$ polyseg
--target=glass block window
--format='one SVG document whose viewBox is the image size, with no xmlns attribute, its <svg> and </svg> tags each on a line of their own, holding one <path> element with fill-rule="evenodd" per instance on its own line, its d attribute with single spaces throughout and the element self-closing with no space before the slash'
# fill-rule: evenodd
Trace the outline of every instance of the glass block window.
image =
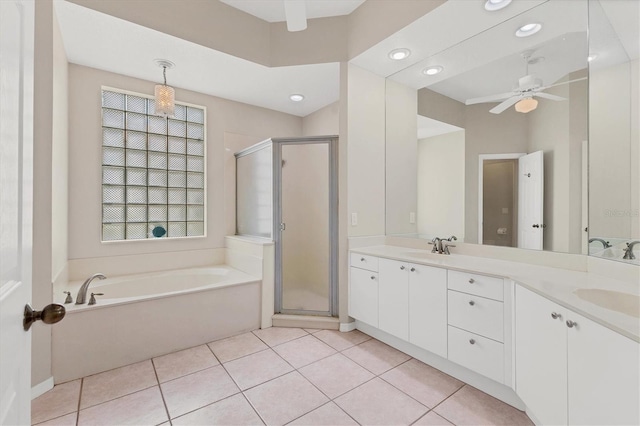
<svg viewBox="0 0 640 426">
<path fill-rule="evenodd" d="M 196 106 L 176 104 L 175 118 L 164 118 L 153 115 L 155 100 L 144 95 L 124 93 L 112 90 L 102 90 L 102 241 L 203 236 L 205 231 L 205 108 Z"/>
</svg>

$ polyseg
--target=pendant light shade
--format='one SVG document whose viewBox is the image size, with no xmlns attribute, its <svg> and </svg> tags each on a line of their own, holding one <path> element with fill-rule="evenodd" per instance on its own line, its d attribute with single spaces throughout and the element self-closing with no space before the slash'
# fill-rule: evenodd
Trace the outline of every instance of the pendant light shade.
<svg viewBox="0 0 640 426">
<path fill-rule="evenodd" d="M 174 117 L 175 113 L 175 91 L 172 87 L 167 85 L 166 78 L 166 72 L 167 68 L 172 68 L 174 64 L 172 62 L 165 60 L 156 60 L 157 64 L 163 68 L 164 84 L 157 84 L 154 91 L 155 99 L 155 110 L 153 114 L 164 117 Z"/>
<path fill-rule="evenodd" d="M 536 109 L 538 104 L 537 100 L 533 98 L 525 98 L 516 103 L 515 108 L 516 111 L 522 113 L 527 113 L 532 111 Z"/>
</svg>

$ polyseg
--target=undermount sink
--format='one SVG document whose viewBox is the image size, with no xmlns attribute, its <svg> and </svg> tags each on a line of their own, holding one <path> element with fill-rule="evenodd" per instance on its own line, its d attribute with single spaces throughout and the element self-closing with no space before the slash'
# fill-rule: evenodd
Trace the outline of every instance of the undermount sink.
<svg viewBox="0 0 640 426">
<path fill-rule="evenodd" d="M 599 289 L 579 289 L 574 292 L 579 298 L 604 308 L 618 312 L 638 318 L 640 318 L 640 296 L 611 290 Z"/>
</svg>

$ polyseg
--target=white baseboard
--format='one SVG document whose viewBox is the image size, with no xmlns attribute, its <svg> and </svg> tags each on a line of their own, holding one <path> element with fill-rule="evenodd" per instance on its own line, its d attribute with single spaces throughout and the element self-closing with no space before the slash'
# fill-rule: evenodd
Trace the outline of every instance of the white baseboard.
<svg viewBox="0 0 640 426">
<path fill-rule="evenodd" d="M 42 382 L 36 385 L 31 388 L 31 398 L 32 400 L 40 396 L 54 387 L 54 381 L 53 377 L 49 377 L 49 378 Z"/>
<path fill-rule="evenodd" d="M 352 331 L 356 329 L 356 322 L 354 321 L 355 322 L 345 323 L 340 323 L 340 326 L 339 331 L 342 332 L 347 332 Z"/>
</svg>

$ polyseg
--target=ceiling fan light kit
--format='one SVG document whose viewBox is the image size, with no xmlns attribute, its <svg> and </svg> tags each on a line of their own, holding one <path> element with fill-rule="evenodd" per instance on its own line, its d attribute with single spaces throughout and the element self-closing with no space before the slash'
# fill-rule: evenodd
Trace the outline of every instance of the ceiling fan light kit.
<svg viewBox="0 0 640 426">
<path fill-rule="evenodd" d="M 523 113 L 527 113 L 532 111 L 536 109 L 538 105 L 538 101 L 535 99 L 531 97 L 527 98 L 526 98 L 519 101 L 515 104 L 515 110 L 518 112 Z"/>
</svg>

